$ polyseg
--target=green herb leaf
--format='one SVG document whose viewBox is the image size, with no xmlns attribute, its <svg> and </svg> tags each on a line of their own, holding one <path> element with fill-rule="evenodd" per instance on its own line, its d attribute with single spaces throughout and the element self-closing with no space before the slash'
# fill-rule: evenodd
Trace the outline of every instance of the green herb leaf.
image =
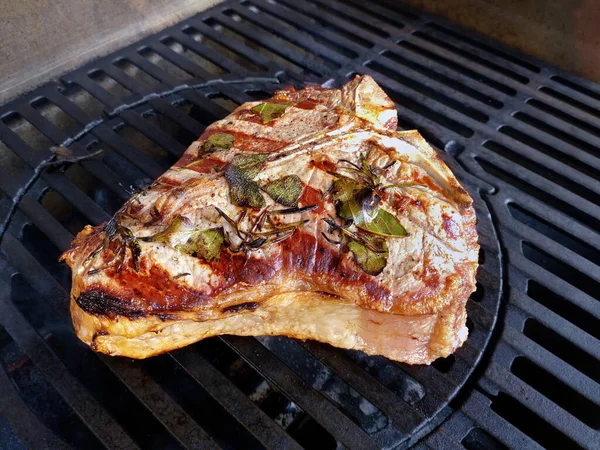
<svg viewBox="0 0 600 450">
<path fill-rule="evenodd" d="M 286 206 L 293 207 L 297 206 L 298 200 L 302 194 L 303 186 L 300 178 L 296 175 L 290 175 L 269 182 L 262 186 L 262 189 L 276 202 Z"/>
<path fill-rule="evenodd" d="M 380 274 L 387 264 L 388 250 L 385 240 L 380 238 L 374 238 L 369 240 L 368 246 L 356 240 L 349 240 L 348 247 L 353 254 L 356 262 L 366 273 L 374 276 Z"/>
<path fill-rule="evenodd" d="M 224 242 L 224 233 L 223 228 L 215 228 L 196 232 L 196 236 L 189 239 L 186 243 L 180 244 L 175 247 L 177 250 L 190 255 L 196 254 L 207 261 L 211 261 L 218 260 L 220 256 L 222 246 Z"/>
<path fill-rule="evenodd" d="M 353 220 L 356 224 L 365 222 L 369 222 L 373 220 L 376 214 L 380 200 L 381 200 L 375 191 L 368 188 L 364 188 L 357 191 L 353 191 L 352 196 L 338 207 L 338 215 L 347 220 Z"/>
<path fill-rule="evenodd" d="M 194 236 L 197 232 L 189 220 L 183 216 L 176 216 L 164 230 L 152 236 L 143 238 L 144 241 L 159 242 L 165 243 L 172 246 L 176 245 L 181 242 L 185 241 Z"/>
<path fill-rule="evenodd" d="M 382 209 L 377 207 L 371 210 L 365 207 L 365 201 L 359 202 L 359 198 L 355 197 L 350 200 L 342 204 L 337 215 L 347 220 L 352 220 L 356 227 L 372 233 L 384 236 L 399 237 L 405 236 L 407 233 L 405 229 L 400 223 L 397 218 L 388 212 Z"/>
<path fill-rule="evenodd" d="M 331 191 L 331 195 L 332 199 L 337 201 L 344 202 L 348 201 L 355 196 L 355 192 L 359 191 L 361 187 L 358 183 L 347 178 L 339 178 L 333 183 L 333 187 Z"/>
<path fill-rule="evenodd" d="M 268 123 L 282 116 L 291 105 L 292 104 L 280 103 L 275 103 L 265 102 L 257 105 L 251 108 L 251 112 L 252 111 L 259 114 L 263 123 L 263 124 Z"/>
<path fill-rule="evenodd" d="M 176 216 L 166 229 L 150 237 L 142 238 L 144 241 L 161 242 L 169 245 L 181 252 L 190 255 L 196 254 L 208 261 L 217 260 L 220 254 L 220 250 L 224 240 L 222 228 L 203 230 L 196 229 L 190 221 L 183 216 Z"/>
<path fill-rule="evenodd" d="M 241 175 L 249 179 L 255 178 L 260 172 L 264 166 L 268 157 L 268 154 L 260 153 L 254 154 L 239 154 L 235 155 L 229 167 L 237 169 Z"/>
<path fill-rule="evenodd" d="M 233 159 L 231 163 L 225 171 L 225 177 L 230 186 L 230 195 L 232 203 L 237 206 L 244 207 L 259 208 L 264 207 L 266 203 L 257 183 L 253 181 L 265 164 L 268 155 L 264 154 L 245 154 L 247 155 L 238 154 Z"/>
<path fill-rule="evenodd" d="M 234 141 L 234 137 L 232 134 L 224 133 L 217 133 L 210 135 L 208 139 L 204 141 L 201 147 L 201 151 L 205 154 L 211 153 L 218 150 L 223 150 L 230 149 L 233 145 Z"/>
<path fill-rule="evenodd" d="M 339 205 L 338 210 L 338 216 L 346 220 L 352 220 L 356 224 L 361 223 L 365 221 L 362 210 L 361 206 L 357 200 L 357 199 L 353 197 Z"/>
<path fill-rule="evenodd" d="M 234 205 L 242 207 L 259 208 L 264 207 L 266 203 L 264 198 L 257 183 L 251 179 L 245 176 L 244 172 L 237 167 L 230 164 L 224 175 L 230 186 L 230 195 L 231 201 Z"/>
<path fill-rule="evenodd" d="M 401 225 L 397 218 L 385 210 L 380 208 L 378 208 L 375 216 L 372 221 L 359 224 L 356 225 L 357 227 L 375 234 L 384 236 L 399 237 L 405 236 L 407 233 L 406 229 Z"/>
<path fill-rule="evenodd" d="M 263 208 L 266 204 L 265 200 L 260 191 L 258 184 L 252 181 L 245 180 L 245 182 L 239 185 L 231 186 L 230 193 L 232 203 L 236 205 L 236 206 L 252 208 Z"/>
<path fill-rule="evenodd" d="M 381 200 L 380 196 L 373 190 L 369 189 L 365 189 L 356 193 L 356 199 L 361 206 L 363 214 L 367 219 L 367 221 L 372 219 L 375 215 Z"/>
</svg>

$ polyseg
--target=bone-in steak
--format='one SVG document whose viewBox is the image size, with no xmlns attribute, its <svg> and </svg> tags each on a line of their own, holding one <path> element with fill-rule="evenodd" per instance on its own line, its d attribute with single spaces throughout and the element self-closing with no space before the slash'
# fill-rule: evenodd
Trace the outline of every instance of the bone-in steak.
<svg viewBox="0 0 600 450">
<path fill-rule="evenodd" d="M 247 335 L 284 335 L 301 339 L 310 339 L 410 363 L 429 363 L 454 351 L 467 339 L 465 302 L 474 289 L 479 249 L 472 200 L 434 150 L 414 131 L 396 132 L 397 120 L 394 104 L 371 78 L 358 76 L 340 89 L 309 88 L 280 90 L 269 100 L 244 104 L 224 119 L 212 124 L 173 167 L 141 193 L 135 195 L 105 225 L 85 227 L 62 258 L 72 267 L 71 312 L 77 335 L 97 352 L 143 358 L 181 347 L 207 337 L 222 334 Z"/>
</svg>

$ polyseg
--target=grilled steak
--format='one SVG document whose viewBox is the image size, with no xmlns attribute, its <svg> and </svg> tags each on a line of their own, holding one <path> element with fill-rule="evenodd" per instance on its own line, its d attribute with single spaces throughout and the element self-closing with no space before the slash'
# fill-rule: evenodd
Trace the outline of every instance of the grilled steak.
<svg viewBox="0 0 600 450">
<path fill-rule="evenodd" d="M 77 335 L 95 351 L 143 359 L 216 335 L 283 335 L 301 339 L 310 339 L 410 363 L 429 363 L 454 351 L 467 339 L 465 303 L 474 288 L 479 249 L 472 200 L 438 156 L 416 131 L 396 132 L 397 120 L 394 104 L 371 78 L 358 76 L 340 89 L 307 88 L 297 91 L 292 88 L 279 91 L 268 101 L 247 103 L 211 126 L 191 145 L 179 161 L 147 189 L 131 198 L 106 225 L 84 227 L 62 258 L 72 267 L 71 312 Z"/>
</svg>

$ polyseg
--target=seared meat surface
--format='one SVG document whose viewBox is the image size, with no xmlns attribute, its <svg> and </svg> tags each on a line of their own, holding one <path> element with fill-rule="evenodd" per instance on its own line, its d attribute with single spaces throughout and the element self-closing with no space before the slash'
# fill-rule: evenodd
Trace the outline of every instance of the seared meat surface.
<svg viewBox="0 0 600 450">
<path fill-rule="evenodd" d="M 247 103 L 211 126 L 188 148 L 183 157 L 151 186 L 128 201 L 107 224 L 83 229 L 62 257 L 72 268 L 71 312 L 77 335 L 95 350 L 106 354 L 143 358 L 175 349 L 213 335 L 284 335 L 301 339 L 310 339 L 410 363 L 429 363 L 454 351 L 467 339 L 465 302 L 474 289 L 479 249 L 471 199 L 444 163 L 416 131 L 398 132 L 395 105 L 369 76 L 357 77 L 339 90 L 310 87 L 297 91 L 291 88 L 279 91 L 268 101 Z"/>
</svg>

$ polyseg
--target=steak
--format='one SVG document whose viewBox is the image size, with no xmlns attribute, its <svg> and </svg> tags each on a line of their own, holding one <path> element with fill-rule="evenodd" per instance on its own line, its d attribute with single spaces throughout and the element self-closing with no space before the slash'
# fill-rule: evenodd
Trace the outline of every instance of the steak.
<svg viewBox="0 0 600 450">
<path fill-rule="evenodd" d="M 84 227 L 61 258 L 72 268 L 71 313 L 77 336 L 97 352 L 144 359 L 215 335 L 278 335 L 314 340 L 414 364 L 428 364 L 455 351 L 467 338 L 465 302 L 474 290 L 479 248 L 472 200 L 440 158 L 416 131 L 398 131 L 395 105 L 371 77 L 359 75 L 340 89 L 313 87 L 280 90 L 268 101 L 244 103 L 224 119 L 214 123 L 189 147 L 179 161 L 148 188 L 132 197 L 105 225 Z"/>
</svg>

